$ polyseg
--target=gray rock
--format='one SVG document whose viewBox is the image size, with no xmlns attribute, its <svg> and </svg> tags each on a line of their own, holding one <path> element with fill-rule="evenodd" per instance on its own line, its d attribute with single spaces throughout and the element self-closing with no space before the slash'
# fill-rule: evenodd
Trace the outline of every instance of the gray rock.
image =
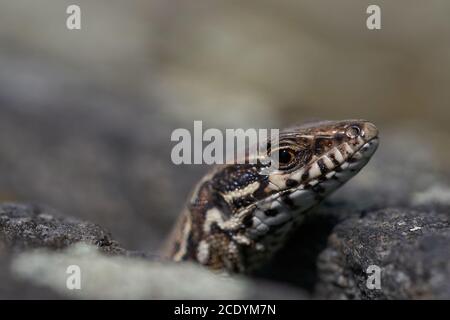
<svg viewBox="0 0 450 320">
<path fill-rule="evenodd" d="M 450 299 L 450 234 L 449 211 L 443 212 L 437 212 L 432 209 L 426 210 L 414 210 L 402 208 L 389 208 L 368 213 L 360 218 L 351 218 L 338 225 L 329 238 L 327 249 L 321 253 L 318 262 L 318 275 L 317 294 L 324 298 L 367 299 Z M 375 265 L 381 268 L 381 289 L 370 289 L 365 285 L 368 278 L 367 269 L 371 265 Z"/>
<path fill-rule="evenodd" d="M 19 278 L 13 275 L 11 271 L 11 263 L 15 256 L 0 242 L 0 299 L 60 299 L 64 297 L 50 288 L 41 286 L 41 285 L 33 283 L 26 279 Z"/>
<path fill-rule="evenodd" d="M 190 263 L 182 263 L 160 262 L 136 257 L 114 256 L 107 256 L 99 253 L 95 247 L 78 244 L 65 250 L 56 253 L 52 251 L 39 249 L 17 255 L 12 261 L 11 269 L 14 275 L 21 279 L 25 279 L 32 283 L 51 289 L 63 296 L 68 298 L 111 299 L 253 299 L 257 298 L 268 299 L 304 299 L 308 296 L 299 290 L 266 282 L 257 282 L 241 277 L 229 277 L 219 276 L 196 264 Z M 80 290 L 68 290 L 66 283 L 68 277 L 66 272 L 67 266 L 78 265 L 80 272 Z"/>
<path fill-rule="evenodd" d="M 45 285 L 17 277 L 11 269 L 11 264 L 17 254 L 36 248 L 46 247 L 52 250 L 60 250 L 78 242 L 82 242 L 97 246 L 101 252 L 111 254 L 119 254 L 124 252 L 105 230 L 97 225 L 81 221 L 77 219 L 64 217 L 54 210 L 45 207 L 34 205 L 14 204 L 0 204 L 0 284 L 0 299 L 61 299 L 65 297 Z"/>
<path fill-rule="evenodd" d="M 43 207 L 31 205 L 13 204 L 4 204 L 0 206 L 0 242 L 3 247 L 12 249 L 14 251 L 21 251 L 32 248 L 46 247 L 52 249 L 61 249 L 78 242 L 84 242 L 99 247 L 102 252 L 116 254 L 126 252 L 111 237 L 109 233 L 96 224 L 81 221 L 77 219 L 64 217 L 53 210 Z"/>
<path fill-rule="evenodd" d="M 116 241 L 112 239 L 109 233 L 97 225 L 61 215 L 54 210 L 38 206 L 18 204 L 2 204 L 0 208 L 0 280 L 2 284 L 0 291 L 0 298 L 58 299 L 63 298 L 119 299 L 279 299 L 306 299 L 310 296 L 300 289 L 267 281 L 255 281 L 241 277 L 229 278 L 218 276 L 195 264 L 177 264 L 169 262 L 162 262 L 144 253 L 128 251 L 120 247 Z M 83 290 L 68 290 L 66 286 L 67 275 L 66 270 L 69 265 L 78 265 L 82 271 Z"/>
</svg>

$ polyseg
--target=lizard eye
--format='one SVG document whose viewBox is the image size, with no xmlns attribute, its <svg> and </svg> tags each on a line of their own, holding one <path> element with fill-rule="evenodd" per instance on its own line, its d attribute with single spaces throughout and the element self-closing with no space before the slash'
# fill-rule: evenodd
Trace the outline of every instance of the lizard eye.
<svg viewBox="0 0 450 320">
<path fill-rule="evenodd" d="M 284 170 L 292 168 L 295 165 L 296 161 L 296 153 L 294 149 L 286 147 L 276 150 L 277 153 L 278 151 L 278 164 L 280 169 Z"/>
<path fill-rule="evenodd" d="M 281 149 L 279 152 L 279 160 L 280 164 L 285 164 L 283 165 L 289 164 L 292 160 L 294 156 L 290 149 Z"/>
</svg>

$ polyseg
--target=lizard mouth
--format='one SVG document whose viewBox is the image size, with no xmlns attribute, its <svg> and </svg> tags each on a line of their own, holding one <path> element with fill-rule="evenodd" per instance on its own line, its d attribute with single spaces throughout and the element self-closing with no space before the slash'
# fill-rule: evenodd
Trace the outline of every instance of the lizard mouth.
<svg viewBox="0 0 450 320">
<path fill-rule="evenodd" d="M 355 149 L 349 149 L 348 144 L 342 145 L 338 150 L 332 150 L 320 158 L 315 160 L 308 168 L 309 175 L 309 179 L 305 179 L 301 185 L 291 188 L 286 189 L 285 192 L 292 192 L 299 189 L 320 189 L 320 185 L 321 185 L 328 180 L 333 179 L 344 183 L 348 180 L 366 165 L 378 147 L 379 141 L 378 136 L 374 136 Z"/>
<path fill-rule="evenodd" d="M 377 149 L 379 144 L 379 140 L 378 135 L 370 139 L 355 150 L 347 155 L 346 159 L 332 167 L 326 169 L 328 170 L 319 176 L 306 181 L 302 189 L 311 189 L 320 193 L 328 193 L 333 191 L 346 182 L 363 168 L 368 162 Z M 325 183 L 330 180 L 333 180 L 338 183 Z M 331 153 L 326 156 L 333 158 L 333 153 Z M 300 188 L 292 188 L 291 193 Z M 320 159 L 316 161 L 316 165 L 318 164 Z"/>
<path fill-rule="evenodd" d="M 364 144 L 351 155 L 349 157 L 346 162 L 349 163 L 349 169 L 352 170 L 356 169 L 357 167 L 361 168 L 367 163 L 378 147 L 379 141 L 378 137 L 374 137 L 368 141 Z"/>
</svg>

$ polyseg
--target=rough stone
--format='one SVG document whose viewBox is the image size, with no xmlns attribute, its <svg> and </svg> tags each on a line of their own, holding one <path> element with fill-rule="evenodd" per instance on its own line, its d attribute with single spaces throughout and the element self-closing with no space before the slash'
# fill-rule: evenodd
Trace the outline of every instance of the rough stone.
<svg viewBox="0 0 450 320">
<path fill-rule="evenodd" d="M 309 298 L 309 294 L 298 288 L 267 281 L 255 281 L 241 277 L 229 278 L 216 275 L 198 265 L 192 264 L 178 264 L 160 261 L 142 252 L 128 251 L 120 247 L 116 241 L 98 225 L 63 216 L 54 210 L 38 206 L 18 204 L 0 204 L 0 280 L 2 284 L 0 291 L 0 298 L 62 299 L 67 298 L 114 299 L 304 299 Z M 81 269 L 83 290 L 68 290 L 66 286 L 67 275 L 66 270 L 69 265 L 78 265 Z"/>
<path fill-rule="evenodd" d="M 117 242 L 112 239 L 109 233 L 96 224 L 81 221 L 73 218 L 63 217 L 55 211 L 48 208 L 34 205 L 12 204 L 4 204 L 0 206 L 0 241 L 4 247 L 12 248 L 15 251 L 21 251 L 32 248 L 46 247 L 52 249 L 61 249 L 78 242 L 84 242 L 99 247 L 102 252 L 111 253 L 124 253 L 124 249 L 120 248 Z"/>
<path fill-rule="evenodd" d="M 329 298 L 362 299 L 448 299 L 450 295 L 450 234 L 449 211 L 443 212 L 416 210 L 401 208 L 389 208 L 368 213 L 360 218 L 351 218 L 338 225 L 329 237 L 328 246 L 320 255 L 318 261 L 318 277 L 317 292 L 320 297 Z M 368 277 L 367 268 L 372 265 L 381 267 L 381 289 L 369 289 L 366 285 Z"/>
</svg>

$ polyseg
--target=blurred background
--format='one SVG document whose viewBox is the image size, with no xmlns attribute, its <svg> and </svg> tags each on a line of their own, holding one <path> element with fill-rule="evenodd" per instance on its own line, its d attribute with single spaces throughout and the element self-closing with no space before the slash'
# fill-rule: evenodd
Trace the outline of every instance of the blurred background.
<svg viewBox="0 0 450 320">
<path fill-rule="evenodd" d="M 95 222 L 107 228 L 128 249 L 155 251 L 163 240 L 193 185 L 207 169 L 200 166 L 174 166 L 170 160 L 171 143 L 170 134 L 177 127 L 192 129 L 194 120 L 203 120 L 204 127 L 233 128 L 274 128 L 313 119 L 363 118 L 374 122 L 381 130 L 381 148 L 389 144 L 407 159 L 412 157 L 411 149 L 420 145 L 435 170 L 448 170 L 450 155 L 448 144 L 450 136 L 450 1 L 284 0 L 237 1 L 185 0 L 98 0 L 92 1 L 38 0 L 0 0 L 0 201 L 41 203 L 73 216 Z M 366 28 L 366 9 L 371 3 L 381 6 L 382 30 L 372 31 Z M 66 29 L 66 7 L 74 3 L 81 7 L 81 30 Z"/>
</svg>

